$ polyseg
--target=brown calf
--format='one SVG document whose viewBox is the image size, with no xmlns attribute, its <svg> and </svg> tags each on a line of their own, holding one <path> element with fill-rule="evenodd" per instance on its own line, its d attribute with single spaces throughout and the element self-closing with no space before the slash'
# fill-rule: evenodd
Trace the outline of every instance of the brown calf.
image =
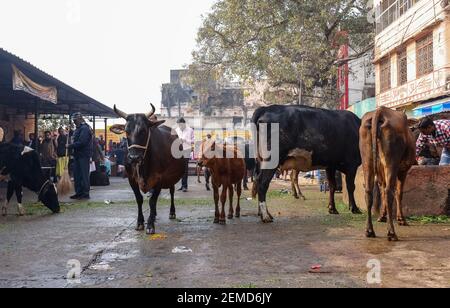
<svg viewBox="0 0 450 308">
<path fill-rule="evenodd" d="M 412 166 L 416 164 L 414 138 L 408 126 L 407 116 L 402 113 L 383 107 L 376 111 L 369 113 L 364 116 L 360 130 L 360 147 L 362 158 L 365 178 L 366 201 L 368 208 L 368 219 L 366 236 L 370 238 L 376 237 L 373 226 L 372 217 L 372 210 L 374 198 L 373 193 L 376 179 L 380 188 L 383 207 L 387 209 L 388 221 L 388 237 L 389 241 L 398 241 L 393 222 L 393 209 L 394 197 L 397 202 L 397 219 L 401 225 L 406 225 L 406 221 L 403 215 L 401 203 L 402 205 L 403 190 L 407 175 Z"/>
<path fill-rule="evenodd" d="M 225 206 L 227 199 L 227 192 L 229 199 L 229 207 L 228 219 L 233 219 L 234 215 L 233 202 L 234 192 L 234 188 L 236 188 L 237 196 L 236 219 L 240 217 L 240 198 L 242 194 L 242 184 L 245 174 L 245 163 L 244 159 L 240 158 L 239 151 L 234 147 L 218 146 L 213 140 L 209 140 L 202 143 L 199 155 L 199 165 L 206 167 L 211 171 L 213 190 L 214 190 L 215 212 L 215 219 L 214 223 L 226 224 Z M 219 191 L 220 187 L 223 187 L 221 196 L 219 198 Z M 220 199 L 222 206 L 221 212 L 219 209 L 219 199 Z M 225 156 L 226 151 L 231 152 Z M 218 153 L 223 153 L 223 155 L 215 155 Z M 233 158 L 221 158 L 223 157 L 235 157 Z"/>
<path fill-rule="evenodd" d="M 292 191 L 296 199 L 300 199 L 300 197 L 304 200 L 306 200 L 306 198 L 303 194 L 300 188 L 299 183 L 299 175 L 302 170 L 302 163 L 301 158 L 290 157 L 284 164 L 280 166 L 280 170 L 283 175 L 284 172 L 289 173 L 287 172 L 292 171 L 290 177 L 291 177 Z"/>
</svg>

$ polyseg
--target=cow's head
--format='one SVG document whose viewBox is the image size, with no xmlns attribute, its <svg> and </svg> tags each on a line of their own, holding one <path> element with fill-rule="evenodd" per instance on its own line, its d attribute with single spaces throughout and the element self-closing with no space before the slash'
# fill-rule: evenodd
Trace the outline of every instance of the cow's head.
<svg viewBox="0 0 450 308">
<path fill-rule="evenodd" d="M 44 183 L 44 184 L 41 188 L 40 192 L 39 193 L 39 201 L 41 202 L 49 209 L 55 214 L 60 213 L 60 206 L 58 198 L 58 194 L 56 186 L 50 181 L 48 181 Z"/>
<path fill-rule="evenodd" d="M 129 115 L 122 111 L 121 111 L 114 106 L 115 113 L 120 117 L 126 120 L 126 125 L 115 125 L 110 129 L 113 133 L 121 135 L 121 134 L 125 133 L 128 141 L 128 158 L 131 163 L 142 163 L 147 153 L 150 149 L 151 142 L 152 130 L 166 122 L 164 121 L 158 121 L 154 115 L 156 110 L 153 104 L 151 104 L 152 111 L 146 114 L 135 114 Z"/>
<path fill-rule="evenodd" d="M 210 161 L 216 157 L 216 141 L 214 140 L 206 140 L 201 144 L 200 149 L 200 150 L 197 156 L 198 158 L 198 165 L 201 167 L 207 167 Z"/>
</svg>

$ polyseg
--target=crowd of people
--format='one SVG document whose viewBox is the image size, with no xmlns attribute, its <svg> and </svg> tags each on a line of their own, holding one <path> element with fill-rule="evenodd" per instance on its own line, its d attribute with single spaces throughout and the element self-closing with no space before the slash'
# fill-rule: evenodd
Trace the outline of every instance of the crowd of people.
<svg viewBox="0 0 450 308">
<path fill-rule="evenodd" d="M 112 173 L 112 169 L 113 165 L 117 165 L 117 175 L 120 176 L 124 175 L 127 144 L 126 138 L 123 138 L 118 144 L 111 141 L 108 146 L 103 136 L 95 137 L 92 129 L 85 121 L 83 117 L 79 112 L 71 116 L 76 129 L 61 127 L 56 132 L 45 131 L 43 135 L 38 137 L 33 133 L 29 133 L 27 141 L 20 130 L 14 131 L 11 139 L 7 141 L 4 130 L 0 127 L 0 142 L 8 142 L 15 145 L 26 146 L 35 150 L 39 149 L 41 164 L 44 174 L 56 183 L 67 169 L 75 182 L 75 194 L 70 198 L 76 200 L 86 200 L 90 198 L 90 186 L 105 186 L 109 185 L 109 178 Z"/>
</svg>

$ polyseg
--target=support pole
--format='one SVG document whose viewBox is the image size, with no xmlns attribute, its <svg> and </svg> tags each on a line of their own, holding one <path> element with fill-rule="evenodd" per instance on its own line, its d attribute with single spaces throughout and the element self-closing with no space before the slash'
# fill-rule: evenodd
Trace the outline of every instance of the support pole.
<svg viewBox="0 0 450 308">
<path fill-rule="evenodd" d="M 96 117 L 94 114 L 93 119 L 93 126 L 94 136 L 94 140 L 96 137 Z"/>
<path fill-rule="evenodd" d="M 39 119 L 40 115 L 39 110 L 40 101 L 38 100 L 36 100 L 35 117 L 35 125 L 34 129 L 35 131 L 36 147 L 36 151 L 39 155 L 40 154 L 40 150 L 39 135 Z"/>
<path fill-rule="evenodd" d="M 106 117 L 104 120 L 105 126 L 104 130 L 105 146 L 105 151 L 107 154 L 108 150 L 112 150 L 113 149 L 108 149 L 109 145 L 108 138 L 108 120 Z"/>
</svg>

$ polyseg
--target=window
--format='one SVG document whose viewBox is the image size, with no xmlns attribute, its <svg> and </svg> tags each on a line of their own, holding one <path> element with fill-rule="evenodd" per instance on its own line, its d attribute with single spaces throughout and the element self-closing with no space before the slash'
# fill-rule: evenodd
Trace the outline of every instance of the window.
<svg viewBox="0 0 450 308">
<path fill-rule="evenodd" d="M 389 57 L 387 57 L 380 62 L 380 82 L 381 92 L 385 92 L 391 88 L 391 61 Z"/>
<path fill-rule="evenodd" d="M 421 39 L 416 42 L 417 54 L 417 78 L 422 76 L 430 73 L 434 71 L 433 50 L 433 33 L 432 33 Z"/>
<path fill-rule="evenodd" d="M 399 52 L 398 55 L 398 85 L 400 86 L 406 84 L 408 81 L 408 69 L 407 52 L 406 47 L 405 49 Z"/>
<path fill-rule="evenodd" d="M 379 34 L 390 25 L 403 15 L 415 4 L 420 0 L 383 0 L 380 5 L 376 7 L 375 11 L 376 19 L 376 33 Z"/>
</svg>

